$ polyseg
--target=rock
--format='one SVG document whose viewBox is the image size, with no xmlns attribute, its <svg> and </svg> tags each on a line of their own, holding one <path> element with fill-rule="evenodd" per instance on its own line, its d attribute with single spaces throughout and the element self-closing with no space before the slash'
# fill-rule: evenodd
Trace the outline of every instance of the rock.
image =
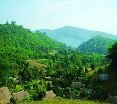
<svg viewBox="0 0 117 104">
<path fill-rule="evenodd" d="M 13 96 L 17 103 L 18 102 L 22 102 L 26 96 L 30 96 L 29 95 L 28 91 L 19 91 L 21 92 L 13 93 Z"/>
<path fill-rule="evenodd" d="M 0 104 L 6 104 L 10 103 L 10 99 L 12 96 L 8 88 L 7 87 L 3 87 L 1 88 L 0 89 Z"/>
<path fill-rule="evenodd" d="M 51 99 L 57 96 L 56 95 L 52 90 L 49 91 L 47 91 L 46 94 L 45 99 Z"/>
</svg>

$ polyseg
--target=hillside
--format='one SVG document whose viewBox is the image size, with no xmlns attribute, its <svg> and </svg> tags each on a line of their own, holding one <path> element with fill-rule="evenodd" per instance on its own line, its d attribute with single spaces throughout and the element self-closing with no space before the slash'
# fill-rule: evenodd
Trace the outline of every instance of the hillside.
<svg viewBox="0 0 117 104">
<path fill-rule="evenodd" d="M 75 48 L 77 47 L 84 42 L 88 41 L 90 39 L 95 36 L 100 35 L 104 37 L 107 37 L 113 39 L 117 39 L 117 36 L 115 36 L 109 33 L 101 32 L 97 31 L 93 31 L 81 28 L 74 27 L 70 26 L 65 26 L 60 28 L 52 30 L 47 29 L 43 29 L 39 30 L 39 31 L 47 33 L 48 36 L 54 39 L 56 39 L 56 40 L 66 44 L 68 46 L 75 47 Z"/>
<path fill-rule="evenodd" d="M 93 54 L 87 53 L 86 54 L 79 51 L 79 49 L 75 49 L 73 50 L 65 45 L 50 38 L 45 34 L 38 31 L 36 32 L 32 32 L 28 29 L 26 29 L 22 26 L 16 25 L 16 23 L 12 22 L 11 23 L 11 24 L 8 23 L 0 25 L 0 80 L 0 87 L 7 86 L 12 93 L 17 93 L 17 92 L 25 90 L 29 92 L 30 96 L 29 101 L 30 99 L 37 100 L 41 100 L 46 96 L 46 92 L 52 90 L 56 94 L 54 95 L 69 99 L 87 99 L 87 98 L 92 99 L 101 99 L 101 98 L 105 99 L 106 91 L 103 91 L 102 85 L 100 81 L 96 80 L 92 80 L 93 76 L 89 76 L 89 71 L 94 70 L 97 68 L 95 67 L 100 67 L 108 64 L 109 63 L 105 57 L 105 56 L 100 54 L 94 53 Z M 95 47 L 96 46 L 100 45 L 102 50 L 105 43 L 106 44 L 105 46 L 113 40 L 99 36 L 98 36 L 94 38 L 93 38 L 90 45 L 96 43 Z M 95 89 L 96 93 L 95 97 L 91 92 L 89 93 L 90 88 L 93 92 L 95 85 L 95 83 L 97 87 Z M 78 84 L 79 83 L 80 83 L 80 87 L 76 87 L 74 86 L 74 82 Z M 66 101 L 66 103 L 70 101 L 71 102 L 71 104 L 73 100 Z M 42 103 L 44 102 L 45 104 L 45 100 L 43 100 Z M 99 52 L 103 52 L 101 49 Z M 91 48 L 94 49 L 93 45 Z M 34 103 L 36 103 L 35 100 Z M 104 44 L 102 43 L 105 42 Z M 86 93 L 85 91 L 86 88 Z"/>
<path fill-rule="evenodd" d="M 115 42 L 115 40 L 108 38 L 106 38 L 101 36 L 97 36 L 92 38 L 86 42 L 82 43 L 79 47 L 80 51 L 86 53 L 96 53 L 103 54 L 107 53 L 108 48 L 112 46 L 111 45 Z"/>
<path fill-rule="evenodd" d="M 0 87 L 4 82 L 7 84 L 5 81 L 9 77 L 17 77 L 20 70 L 21 71 L 23 67 L 23 65 L 25 60 L 34 60 L 36 61 L 30 62 L 35 66 L 44 65 L 42 64 L 38 64 L 36 60 L 39 59 L 43 58 L 47 58 L 49 57 L 49 53 L 53 51 L 54 50 L 56 51 L 60 49 L 66 48 L 67 47 L 63 44 L 52 39 L 51 39 L 47 36 L 42 33 L 39 32 L 33 33 L 28 29 L 23 28 L 23 26 L 19 26 L 13 23 L 9 24 L 0 24 L 0 70 L 1 75 L 0 82 Z"/>
<path fill-rule="evenodd" d="M 16 53 L 21 52 L 22 54 L 25 53 L 27 54 L 27 58 L 28 57 L 33 57 L 40 53 L 38 52 L 43 52 L 43 53 L 53 50 L 61 49 L 59 48 L 65 47 L 65 45 L 50 38 L 44 34 L 39 32 L 33 33 L 28 29 L 26 29 L 21 26 L 20 26 L 13 24 L 2 24 L 4 25 L 0 25 L 0 52 L 4 52 L 2 51 L 8 52 L 12 51 L 11 53 L 16 51 Z M 10 51 L 5 51 L 8 50 Z M 32 53 L 32 56 L 31 55 Z"/>
</svg>

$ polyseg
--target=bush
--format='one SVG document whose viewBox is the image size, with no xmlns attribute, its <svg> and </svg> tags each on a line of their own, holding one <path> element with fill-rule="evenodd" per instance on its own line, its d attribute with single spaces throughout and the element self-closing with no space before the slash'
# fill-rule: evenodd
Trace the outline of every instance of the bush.
<svg viewBox="0 0 117 104">
<path fill-rule="evenodd" d="M 62 87 L 56 87 L 58 88 L 54 88 L 53 90 L 56 95 L 62 97 L 67 98 L 71 98 L 75 99 L 79 98 L 80 94 L 80 92 L 76 89 L 72 87 L 60 88 Z"/>
<path fill-rule="evenodd" d="M 70 97 L 74 99 L 76 99 L 80 97 L 80 93 L 77 89 L 73 88 L 70 88 Z"/>
<path fill-rule="evenodd" d="M 24 86 L 24 89 L 27 90 L 31 90 L 32 85 L 30 84 L 28 84 Z"/>
<path fill-rule="evenodd" d="M 37 89 L 36 88 L 36 93 L 32 96 L 33 98 L 33 100 L 42 100 L 42 98 L 44 98 L 46 94 L 46 89 L 42 87 L 41 87 Z"/>
<path fill-rule="evenodd" d="M 53 87 L 52 89 L 54 93 L 58 96 L 63 97 L 64 96 L 63 92 L 64 90 L 64 88 L 58 87 Z"/>
<path fill-rule="evenodd" d="M 27 96 L 24 98 L 24 102 L 29 102 L 33 99 L 32 98 L 31 96 Z"/>
<path fill-rule="evenodd" d="M 46 87 L 47 91 L 49 91 L 51 90 L 51 85 L 48 81 L 47 85 L 47 89 Z"/>
<path fill-rule="evenodd" d="M 107 92 L 104 88 L 101 87 L 103 86 L 97 85 L 93 91 L 91 97 L 91 99 L 98 99 L 102 100 L 107 98 L 108 97 Z"/>
<path fill-rule="evenodd" d="M 24 88 L 22 85 L 16 85 L 15 89 L 11 89 L 10 88 L 11 92 L 17 93 L 15 92 L 19 92 L 25 89 Z"/>
</svg>

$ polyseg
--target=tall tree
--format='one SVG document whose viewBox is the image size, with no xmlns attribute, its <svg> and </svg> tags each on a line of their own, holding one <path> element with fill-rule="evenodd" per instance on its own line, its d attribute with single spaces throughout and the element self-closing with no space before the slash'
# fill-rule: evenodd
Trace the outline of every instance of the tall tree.
<svg viewBox="0 0 117 104">
<path fill-rule="evenodd" d="M 116 63 L 117 65 L 117 43 L 116 41 L 114 45 L 111 45 L 113 46 L 109 49 L 107 57 L 110 59 L 111 59 L 111 61 L 110 65 L 111 69 L 115 70 L 117 68 Z"/>
</svg>

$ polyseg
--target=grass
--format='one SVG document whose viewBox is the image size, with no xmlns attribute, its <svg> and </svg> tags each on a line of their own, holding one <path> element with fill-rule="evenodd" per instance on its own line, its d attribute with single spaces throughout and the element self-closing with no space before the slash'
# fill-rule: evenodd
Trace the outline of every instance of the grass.
<svg viewBox="0 0 117 104">
<path fill-rule="evenodd" d="M 37 101 L 25 102 L 22 104 L 108 104 L 106 103 L 105 103 L 97 101 L 84 100 L 74 99 L 75 100 L 71 99 L 68 99 L 58 98 L 59 97 L 52 99 L 45 99 L 41 101 Z"/>
</svg>

